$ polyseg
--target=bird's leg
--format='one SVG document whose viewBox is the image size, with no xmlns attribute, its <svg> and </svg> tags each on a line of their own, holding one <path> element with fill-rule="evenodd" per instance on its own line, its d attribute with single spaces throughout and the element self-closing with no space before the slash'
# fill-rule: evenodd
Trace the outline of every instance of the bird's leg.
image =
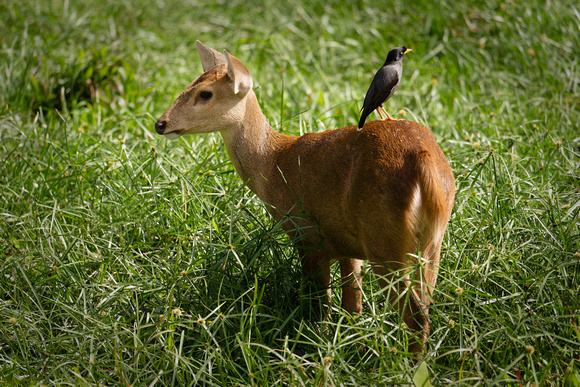
<svg viewBox="0 0 580 387">
<path fill-rule="evenodd" d="M 390 115 L 384 108 L 384 107 L 382 108 L 387 117 L 387 120 L 394 120 L 392 116 L 390 116 Z"/>
<path fill-rule="evenodd" d="M 388 120 L 397 121 L 403 121 L 403 119 L 396 119 L 391 116 L 384 108 L 385 107 L 380 107 L 376 110 L 381 109 L 383 110 L 387 117 L 386 119 Z M 382 119 L 382 114 L 381 117 Z"/>
<path fill-rule="evenodd" d="M 380 109 L 382 108 L 380 107 L 379 106 L 376 110 L 380 116 L 382 121 L 383 119 L 384 121 L 384 118 L 382 114 Z"/>
<path fill-rule="evenodd" d="M 384 113 L 385 113 L 386 117 L 386 120 L 390 120 L 394 120 L 390 114 L 385 110 L 383 106 L 379 106 L 377 109 L 380 115 L 382 120 L 385 120 L 385 119 L 381 113 L 381 108 Z"/>
</svg>

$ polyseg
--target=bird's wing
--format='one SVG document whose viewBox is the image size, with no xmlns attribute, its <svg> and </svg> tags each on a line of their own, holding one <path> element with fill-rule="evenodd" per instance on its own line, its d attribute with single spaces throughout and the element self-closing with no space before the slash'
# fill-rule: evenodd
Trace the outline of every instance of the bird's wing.
<svg viewBox="0 0 580 387">
<path fill-rule="evenodd" d="M 393 95 L 397 88 L 399 83 L 399 76 L 396 69 L 385 66 L 379 70 L 375 76 L 375 80 L 373 80 L 372 87 L 374 88 L 373 93 L 367 93 L 372 98 L 368 101 L 370 105 L 377 107 L 382 104 Z"/>
</svg>

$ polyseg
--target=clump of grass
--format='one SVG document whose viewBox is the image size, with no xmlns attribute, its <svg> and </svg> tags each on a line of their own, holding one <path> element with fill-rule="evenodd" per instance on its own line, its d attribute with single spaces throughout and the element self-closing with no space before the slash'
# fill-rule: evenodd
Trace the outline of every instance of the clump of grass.
<svg viewBox="0 0 580 387">
<path fill-rule="evenodd" d="M 43 63 L 28 77 L 31 89 L 31 100 L 27 104 L 33 112 L 40 110 L 51 110 L 68 111 L 69 107 L 74 110 L 77 104 L 92 103 L 99 97 L 102 104 L 106 98 L 116 94 L 122 95 L 124 91 L 123 85 L 131 81 L 132 71 L 130 63 L 119 55 L 109 55 L 107 45 L 97 49 L 90 47 L 89 51 L 81 50 L 71 64 L 64 61 L 56 66 L 56 71 L 51 72 L 45 60 L 39 58 Z"/>
<path fill-rule="evenodd" d="M 444 244 L 439 280 L 431 310 L 432 329 L 424 361 L 433 384 L 517 384 L 556 385 L 574 378 L 580 353 L 578 288 L 580 272 L 578 161 L 578 18 L 574 8 L 561 2 L 520 4 L 483 1 L 466 4 L 424 2 L 379 8 L 372 2 L 283 2 L 271 7 L 257 2 L 197 5 L 171 0 L 165 4 L 134 2 L 130 11 L 124 3 L 18 3 L 1 8 L 1 50 L 6 59 L 0 63 L 0 294 L 0 380 L 7 383 L 79 384 L 340 385 L 412 384 L 418 365 L 404 352 L 409 333 L 383 297 L 372 274 L 365 273 L 363 315 L 353 317 L 341 311 L 338 275 L 333 283 L 334 304 L 330 319 L 318 324 L 316 298 L 302 274 L 292 243 L 235 175 L 219 136 L 207 135 L 169 142 L 154 135 L 151 124 L 201 70 L 192 42 L 197 38 L 215 48 L 226 48 L 245 62 L 254 76 L 263 111 L 278 130 L 296 134 L 355 124 L 368 82 L 390 47 L 405 44 L 415 50 L 406 60 L 403 81 L 387 110 L 432 127 L 456 174 L 457 200 Z"/>
</svg>

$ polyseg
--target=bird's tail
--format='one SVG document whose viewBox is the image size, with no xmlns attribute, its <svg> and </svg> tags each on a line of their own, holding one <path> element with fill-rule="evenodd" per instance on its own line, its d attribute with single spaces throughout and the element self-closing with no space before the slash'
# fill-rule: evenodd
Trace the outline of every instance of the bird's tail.
<svg viewBox="0 0 580 387">
<path fill-rule="evenodd" d="M 368 116 L 364 114 L 364 111 L 363 114 L 362 113 L 359 121 L 357 130 L 360 131 L 362 130 L 367 117 Z"/>
</svg>

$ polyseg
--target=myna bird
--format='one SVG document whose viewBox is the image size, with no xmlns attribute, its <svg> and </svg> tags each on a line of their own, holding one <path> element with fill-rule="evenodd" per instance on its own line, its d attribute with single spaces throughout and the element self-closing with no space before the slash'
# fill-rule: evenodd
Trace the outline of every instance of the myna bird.
<svg viewBox="0 0 580 387">
<path fill-rule="evenodd" d="M 377 71 L 367 92 L 363 104 L 361 117 L 358 126 L 358 131 L 362 130 L 363 126 L 368 115 L 376 109 L 383 120 L 385 119 L 382 114 L 380 108 L 386 115 L 386 120 L 394 120 L 384 108 L 383 104 L 394 94 L 398 87 L 402 74 L 402 62 L 403 56 L 412 50 L 403 46 L 392 49 L 388 54 L 384 65 Z"/>
</svg>

